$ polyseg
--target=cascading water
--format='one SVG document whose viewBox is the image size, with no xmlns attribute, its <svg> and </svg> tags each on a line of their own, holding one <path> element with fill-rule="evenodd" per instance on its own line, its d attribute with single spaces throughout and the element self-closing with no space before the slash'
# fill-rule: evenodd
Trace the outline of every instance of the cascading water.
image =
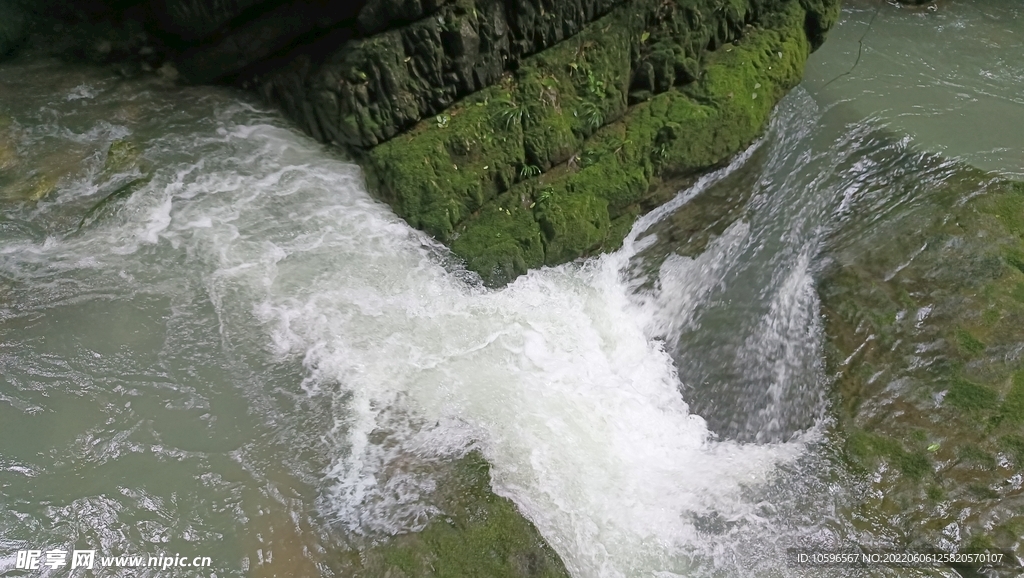
<svg viewBox="0 0 1024 578">
<path fill-rule="evenodd" d="M 145 161 L 156 167 L 153 179 L 118 211 L 76 232 L 66 214 L 78 213 L 103 192 L 100 154 L 86 155 L 80 173 L 65 176 L 52 199 L 10 209 L 8 219 L 20 223 L 0 254 L 11 297 L 5 325 L 14 354 L 6 357 L 12 380 L 29 399 L 38 386 L 30 328 L 60 318 L 69 340 L 55 355 L 65 367 L 47 372 L 54 395 L 80 397 L 119 427 L 90 426 L 64 449 L 93 448 L 100 463 L 119 463 L 134 451 L 172 459 L 212 460 L 210 447 L 190 453 L 163 440 L 176 437 L 137 413 L 135 407 L 166 389 L 166 408 L 201 410 L 199 421 L 220 419 L 211 396 L 222 395 L 204 374 L 219 373 L 254 407 L 244 421 L 259 421 L 285 447 L 319 436 L 311 462 L 285 461 L 301 481 L 317 477 L 324 515 L 354 533 L 391 533 L 419 528 L 434 512 L 427 499 L 432 489 L 431 464 L 476 446 L 492 464 L 494 489 L 515 501 L 578 576 L 688 575 L 715 553 L 703 547 L 699 520 L 712 516 L 746 529 L 766 524 L 747 494 L 770 479 L 776 465 L 796 459 L 803 443 L 744 444 L 716 437 L 684 401 L 672 357 L 662 341 L 680 302 L 699 310 L 733 267 L 737 246 L 750 240 L 751 224 L 738 222 L 695 262 L 665 261 L 663 281 L 688 269 L 697 283 L 636 297 L 624 269 L 645 242 L 634 240 L 653 220 L 643 220 L 620 251 L 587 262 L 531 272 L 500 291 L 483 289 L 451 265 L 442 248 L 407 226 L 364 193 L 357 170 L 250 106 L 200 92 L 145 142 Z M 118 87 L 99 83 L 82 99 L 79 85 L 55 96 L 56 120 L 20 134 L 37 148 L 142 135 L 148 127 L 76 123 L 92 102 L 114 108 Z M 766 332 L 776 331 L 774 317 L 789 315 L 788 292 L 803 290 L 803 277 L 784 283 L 764 317 Z M 721 180 L 747 161 L 749 154 L 682 194 L 691 196 Z M 126 335 L 89 335 L 89 326 L 109 314 L 120 319 L 109 329 Z M 140 119 L 172 104 L 167 95 L 139 111 Z M 129 549 L 132 537 L 107 536 L 104 547 Z M 40 464 L 38 474 L 58 480 L 68 474 Z M 13 517 L 6 522 L 13 534 L 32 532 Z M 259 470 L 244 453 L 232 456 L 244 469 Z M 127 505 L 116 499 L 105 505 L 117 517 Z M 197 354 L 208 347 L 225 356 L 221 362 Z M 719 260 L 719 266 L 701 270 L 701 259 Z M 112 404 L 108 396 L 142 399 Z M 176 347 L 191 334 L 203 339 Z M 107 380 L 98 367 L 112 362 Z M 50 230 L 32 230 L 32 223 L 46 223 Z M 160 370 L 127 369 L 151 363 Z M 37 411 L 53 412 L 42 398 Z"/>
</svg>

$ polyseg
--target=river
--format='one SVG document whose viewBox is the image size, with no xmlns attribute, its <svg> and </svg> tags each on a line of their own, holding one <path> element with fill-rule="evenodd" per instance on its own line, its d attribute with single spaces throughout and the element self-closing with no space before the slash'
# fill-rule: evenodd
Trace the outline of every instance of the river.
<svg viewBox="0 0 1024 578">
<path fill-rule="evenodd" d="M 860 576 L 858 569 L 788 569 L 785 548 L 859 538 L 842 509 L 858 488 L 833 445 L 816 276 L 849 231 L 870 222 L 901 176 L 941 174 L 931 151 L 1010 176 L 1024 176 L 1024 15 L 1013 1 L 943 0 L 935 11 L 853 2 L 823 48 L 811 58 L 805 82 L 781 102 L 765 137 L 739 157 L 638 222 L 620 250 L 575 264 L 536 270 L 498 291 L 481 287 L 435 242 L 409 227 L 366 193 L 357 166 L 295 131 L 284 118 L 243 94 L 220 88 L 170 87 L 155 79 L 124 81 L 101 71 L 26 57 L 0 66 L 0 132 L 0 188 L 0 575 L 14 575 L 16 550 L 82 547 L 114 554 L 210 556 L 217 576 L 340 575 L 331 553 L 422 526 L 437 513 L 429 498 L 446 460 L 478 448 L 492 465 L 494 491 L 513 500 L 579 578 L 670 576 Z M 680 256 L 672 239 L 690 238 L 688 211 L 708 197 L 736 208 L 719 214 L 702 250 Z M 106 159 L 111 144 L 127 142 L 139 151 L 120 164 Z M 191 576 L 190 572 L 117 569 L 110 576 Z M 135 193 L 90 211 L 102 198 L 128 186 Z M 872 20 L 857 67 L 841 78 L 857 58 L 858 41 Z"/>
</svg>

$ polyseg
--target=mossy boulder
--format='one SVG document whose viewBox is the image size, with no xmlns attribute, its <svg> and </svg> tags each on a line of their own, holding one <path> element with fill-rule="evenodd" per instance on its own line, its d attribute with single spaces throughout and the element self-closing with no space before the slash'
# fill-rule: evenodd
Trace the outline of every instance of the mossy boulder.
<svg viewBox="0 0 1024 578">
<path fill-rule="evenodd" d="M 358 578 L 400 577 L 409 578 L 565 578 L 569 575 L 560 559 L 538 533 L 535 527 L 521 516 L 512 502 L 493 493 L 490 488 L 489 464 L 475 451 L 454 463 L 439 486 L 444 511 L 419 532 L 395 536 L 341 556 L 342 575 Z"/>
<path fill-rule="evenodd" d="M 639 94 L 633 81 L 635 69 L 647 67 L 648 59 L 637 55 L 637 45 L 688 36 L 688 23 L 700 23 L 700 13 L 673 3 L 678 13 L 651 24 L 636 15 L 636 6 L 614 10 L 585 29 L 577 38 L 524 60 L 517 73 L 361 155 L 370 186 L 407 221 L 445 242 L 490 284 L 501 284 L 533 267 L 563 263 L 594 252 L 617 248 L 634 217 L 663 201 L 686 178 L 721 164 L 760 135 L 776 102 L 800 80 L 811 45 L 804 28 L 808 13 L 794 0 L 763 21 L 764 27 L 745 27 L 741 36 L 708 53 L 693 52 L 693 60 L 700 57 L 699 78 L 691 83 L 687 74 L 672 75 L 669 85 L 649 85 Z M 680 71 L 691 70 L 687 55 L 680 62 Z"/>
<path fill-rule="evenodd" d="M 1024 252 L 1024 186 L 963 166 L 946 174 L 941 183 L 924 185 L 911 172 L 892 185 L 919 195 L 916 208 L 904 213 L 883 209 L 880 217 L 837 254 L 832 268 L 824 273 L 820 286 L 831 369 L 836 378 L 836 411 L 846 454 L 855 471 L 864 472 L 867 489 L 849 517 L 868 525 L 882 524 L 898 531 L 898 542 L 926 548 L 950 537 L 944 533 L 951 523 L 958 528 L 957 548 L 988 547 L 1018 549 L 1024 546 L 1022 537 L 997 529 L 1011 526 L 1024 505 L 1019 479 L 1024 473 L 1024 366 L 1019 349 L 1024 340 L 1024 274 L 1018 265 Z M 922 156 L 926 171 L 946 161 Z"/>
</svg>

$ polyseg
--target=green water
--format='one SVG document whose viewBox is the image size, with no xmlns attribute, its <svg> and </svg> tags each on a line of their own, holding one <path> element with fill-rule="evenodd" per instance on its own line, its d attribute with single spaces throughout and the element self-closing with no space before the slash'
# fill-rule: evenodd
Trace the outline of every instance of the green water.
<svg viewBox="0 0 1024 578">
<path fill-rule="evenodd" d="M 845 469 L 831 440 L 817 277 L 875 221 L 927 209 L 929 184 L 951 179 L 955 164 L 920 152 L 936 151 L 1008 175 L 1023 175 L 1020 81 L 1024 76 L 1020 7 L 994 1 L 981 8 L 966 2 L 940 2 L 937 12 L 881 7 L 854 73 L 822 87 L 850 66 L 874 4 L 852 4 L 827 44 L 811 59 L 805 83 L 781 103 L 766 139 L 735 162 L 638 224 L 621 251 L 582 263 L 537 271 L 496 292 L 479 287 L 438 247 L 366 195 L 357 167 L 310 140 L 244 94 L 209 88 L 174 88 L 152 80 L 124 82 L 101 72 L 27 59 L 0 66 L 0 503 L 0 575 L 38 575 L 15 568 L 19 549 L 95 549 L 98 555 L 209 555 L 216 576 L 346 576 L 337 553 L 420 528 L 441 513 L 433 488 L 449 459 L 477 447 L 493 466 L 494 491 L 513 500 L 578 577 L 951 575 L 930 571 L 787 568 L 786 547 L 859 542 L 887 544 L 889 528 L 868 529 L 845 512 L 863 488 Z M 700 251 L 686 252 L 694 225 L 694 211 L 715 222 Z M 194 569 L 108 569 L 110 576 L 195 576 Z M 142 177 L 137 193 L 108 203 L 79 227 L 89 208 Z M 107 151 L 116 142 L 130 142 L 139 155 L 111 164 Z"/>
<path fill-rule="evenodd" d="M 942 0 L 929 7 L 897 7 L 884 2 L 852 0 L 845 2 L 844 17 L 809 63 L 804 86 L 824 102 L 850 109 L 851 119 L 869 118 L 911 138 L 916 146 L 982 168 L 1021 178 L 1024 159 L 1020 127 L 1024 125 L 1024 96 L 1019 88 L 1024 80 L 1024 6 L 1012 0 L 988 0 L 981 2 Z"/>
</svg>

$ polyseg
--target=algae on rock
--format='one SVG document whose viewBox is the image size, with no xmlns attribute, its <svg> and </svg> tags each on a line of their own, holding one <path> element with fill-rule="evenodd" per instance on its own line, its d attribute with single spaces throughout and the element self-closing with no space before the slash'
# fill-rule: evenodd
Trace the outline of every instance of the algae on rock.
<svg viewBox="0 0 1024 578">
<path fill-rule="evenodd" d="M 476 451 L 454 462 L 445 482 L 439 485 L 445 509 L 444 515 L 435 517 L 423 530 L 389 538 L 358 552 L 352 551 L 341 558 L 342 569 L 345 576 L 373 578 L 384 576 L 395 578 L 445 577 L 452 578 L 568 578 L 568 574 L 562 562 L 533 526 L 520 515 L 512 502 L 493 493 L 490 488 L 490 466 Z"/>
<path fill-rule="evenodd" d="M 1019 528 L 1024 495 L 1018 480 L 1024 473 L 1024 364 L 1020 347 L 1024 339 L 1024 206 L 1024 184 L 1003 181 L 968 167 L 944 179 L 942 186 L 907 184 L 908 188 L 927 186 L 927 199 L 908 214 L 873 221 L 862 232 L 846 235 L 857 240 L 839 252 L 820 285 L 831 369 L 836 373 L 836 407 L 847 456 L 855 469 L 865 473 L 870 490 L 850 518 L 868 526 L 881 523 L 896 530 L 901 546 L 928 548 L 951 537 L 945 533 L 950 524 L 957 524 L 956 549 L 1024 547 Z"/>
<path fill-rule="evenodd" d="M 591 24 L 579 36 L 523 61 L 517 73 L 445 111 L 447 123 L 421 122 L 412 129 L 361 154 L 370 186 L 408 222 L 443 241 L 489 284 L 502 284 L 533 267 L 558 264 L 595 252 L 617 248 L 635 216 L 665 200 L 684 179 L 722 163 L 760 135 L 777 100 L 799 82 L 811 45 L 805 31 L 807 12 L 794 0 L 764 19 L 764 28 L 746 27 L 743 36 L 702 57 L 698 81 L 688 82 L 687 71 L 695 68 L 685 55 L 680 62 L 679 86 L 648 85 L 641 95 L 631 88 L 635 64 L 648 62 L 635 56 L 637 46 L 675 35 L 684 27 L 665 15 L 651 33 L 645 20 L 636 16 L 636 6 L 620 8 Z M 701 18 L 673 3 L 658 3 L 677 7 L 679 20 Z"/>
</svg>

